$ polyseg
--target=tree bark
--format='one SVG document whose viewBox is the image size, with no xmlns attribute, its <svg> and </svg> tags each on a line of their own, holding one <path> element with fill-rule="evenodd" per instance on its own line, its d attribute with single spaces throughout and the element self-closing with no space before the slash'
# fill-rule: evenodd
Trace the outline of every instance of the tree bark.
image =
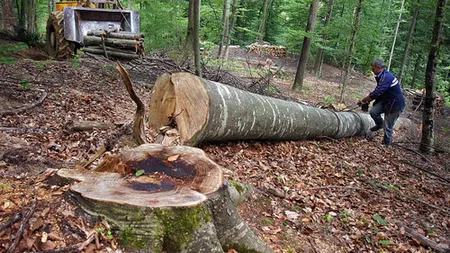
<svg viewBox="0 0 450 253">
<path fill-rule="evenodd" d="M 195 68 L 195 72 L 197 76 L 202 77 L 201 63 L 200 48 L 200 40 L 199 36 L 200 22 L 200 14 L 201 0 L 190 0 L 194 2 L 193 5 L 193 26 L 194 24 L 193 31 L 193 48 L 194 56 Z"/>
<path fill-rule="evenodd" d="M 51 13 L 55 11 L 56 9 L 56 1 L 54 0 L 48 0 L 48 12 Z"/>
<path fill-rule="evenodd" d="M 416 81 L 419 70 L 422 57 L 422 54 L 418 53 L 416 59 L 414 68 L 413 75 L 410 85 L 411 88 L 415 88 L 415 81 Z"/>
<path fill-rule="evenodd" d="M 115 51 L 111 50 L 114 48 L 107 48 L 107 53 L 109 56 L 122 58 L 127 59 L 138 59 L 140 55 L 127 53 L 125 52 Z M 85 47 L 84 46 L 83 51 L 90 53 L 97 54 L 104 54 L 104 49 L 102 48 L 92 48 Z"/>
<path fill-rule="evenodd" d="M 203 151 L 195 148 L 179 146 L 170 147 L 156 144 L 146 144 L 121 153 L 118 157 L 110 158 L 109 169 L 114 172 L 100 172 L 69 170 L 61 170 L 57 173 L 59 177 L 79 181 L 71 187 L 68 193 L 70 199 L 91 217 L 101 217 L 106 220 L 123 245 L 130 249 L 152 252 L 222 253 L 232 249 L 242 252 L 273 253 L 273 251 L 266 247 L 262 240 L 257 237 L 242 219 L 231 199 L 228 184 L 224 181 L 221 167 L 205 156 Z M 141 172 L 142 176 L 131 176 L 137 172 Z M 113 171 L 124 172 L 129 175 L 122 175 Z"/>
<path fill-rule="evenodd" d="M 334 5 L 334 1 L 336 0 L 330 0 L 329 3 L 329 7 L 326 19 L 324 23 L 322 38 L 323 42 L 323 46 L 327 46 L 328 34 L 327 27 L 331 19 L 333 13 Z M 324 51 L 322 47 L 317 51 L 314 67 L 314 72 L 316 76 L 321 77 L 322 73 L 322 68 Z"/>
<path fill-rule="evenodd" d="M 446 5 L 447 0 L 438 0 L 433 30 L 433 36 L 431 42 L 431 47 L 429 53 L 427 66 L 425 76 L 425 90 L 426 88 L 422 124 L 422 136 L 420 146 L 420 151 L 426 153 L 432 152 L 434 147 L 434 115 L 436 100 L 436 70 L 438 62 L 440 46 L 442 39 L 444 21 Z"/>
<path fill-rule="evenodd" d="M 188 20 L 186 37 L 185 46 L 185 50 L 186 52 L 190 52 L 192 50 L 194 41 L 194 1 L 196 0 L 189 0 L 188 15 Z"/>
<path fill-rule="evenodd" d="M 5 0 L 1 1 L 3 16 L 3 28 L 8 31 L 14 31 L 15 27 L 17 24 L 17 18 L 16 13 L 14 7 L 14 0 Z"/>
<path fill-rule="evenodd" d="M 299 60 L 296 74 L 292 89 L 302 89 L 305 73 L 310 51 L 312 39 L 312 34 L 314 31 L 315 24 L 320 0 L 314 0 L 310 5 L 309 13 L 308 18 L 308 22 L 306 27 L 306 31 L 307 35 L 305 35 Z"/>
<path fill-rule="evenodd" d="M 413 16 L 411 20 L 410 28 L 407 36 L 407 40 L 405 46 L 403 54 L 402 61 L 399 74 L 398 75 L 398 79 L 401 84 L 407 63 L 407 59 L 409 54 L 409 51 L 414 35 L 415 28 L 419 14 L 419 8 L 420 0 L 417 0 L 416 6 L 415 7 Z"/>
<path fill-rule="evenodd" d="M 105 45 L 119 48 L 128 49 L 135 49 L 136 47 L 136 41 L 128 39 L 105 38 L 104 38 L 104 41 Z M 97 46 L 102 44 L 103 42 L 101 37 L 93 36 L 84 36 L 83 38 L 83 42 L 85 46 Z"/>
<path fill-rule="evenodd" d="M 180 135 L 181 144 L 194 146 L 202 142 L 213 141 L 261 139 L 278 140 L 298 140 L 315 138 L 321 136 L 327 136 L 333 138 L 340 138 L 358 135 L 365 135 L 374 123 L 369 115 L 350 112 L 337 112 L 310 107 L 296 103 L 259 95 L 234 88 L 215 82 L 205 80 L 188 73 L 177 73 L 170 75 L 166 74 L 158 78 L 153 89 L 149 109 L 149 126 L 154 129 L 171 124 L 175 125 Z"/>
<path fill-rule="evenodd" d="M 230 0 L 224 0 L 224 5 L 222 19 L 222 34 L 221 41 L 219 45 L 217 58 L 220 59 L 224 58 L 222 54 L 222 50 L 224 45 L 225 45 L 227 40 L 230 22 L 229 18 L 230 6 Z"/>
<path fill-rule="evenodd" d="M 399 17 L 397 22 L 394 34 L 393 43 L 392 45 L 390 54 L 388 64 L 387 69 L 390 70 L 391 62 L 393 57 L 396 41 L 401 20 L 404 7 L 405 1 L 406 0 L 402 0 Z"/>
<path fill-rule="evenodd" d="M 230 18 L 231 22 L 229 26 L 228 25 L 227 37 L 225 45 L 225 50 L 223 59 L 226 60 L 228 59 L 229 53 L 229 47 L 232 42 L 231 37 L 233 33 L 235 24 L 236 22 L 237 11 L 237 7 L 239 4 L 239 0 L 233 0 L 232 5 L 231 17 Z"/>
<path fill-rule="evenodd" d="M 269 10 L 269 8 L 271 0 L 265 0 L 264 5 L 263 14 L 261 22 L 259 27 L 257 40 L 258 42 L 262 42 L 264 40 L 266 32 L 266 26 Z"/>
<path fill-rule="evenodd" d="M 352 59 L 353 57 L 357 34 L 359 28 L 360 18 L 362 10 L 364 0 L 359 0 L 355 11 L 355 18 L 353 23 L 353 27 L 351 36 L 348 57 L 344 66 L 345 71 L 342 83 L 340 98 L 340 102 L 342 103 L 344 98 L 344 94 L 346 89 L 348 79 L 348 75 L 350 71 L 351 67 Z"/>
</svg>

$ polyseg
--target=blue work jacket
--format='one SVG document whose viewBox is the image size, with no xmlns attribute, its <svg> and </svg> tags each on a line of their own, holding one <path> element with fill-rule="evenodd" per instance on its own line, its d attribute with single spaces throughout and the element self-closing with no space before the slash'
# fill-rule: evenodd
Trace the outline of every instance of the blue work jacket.
<svg viewBox="0 0 450 253">
<path fill-rule="evenodd" d="M 400 83 L 394 75 L 384 68 L 379 74 L 375 76 L 377 83 L 376 88 L 368 95 L 373 99 L 375 99 L 374 105 L 381 102 L 383 103 L 384 113 L 392 113 L 404 110 L 405 106 L 405 100 L 401 88 Z"/>
</svg>

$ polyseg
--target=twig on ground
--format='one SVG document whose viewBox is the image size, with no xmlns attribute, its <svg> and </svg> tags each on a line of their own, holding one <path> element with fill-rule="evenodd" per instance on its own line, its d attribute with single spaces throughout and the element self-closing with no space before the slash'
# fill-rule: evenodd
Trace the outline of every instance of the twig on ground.
<svg viewBox="0 0 450 253">
<path fill-rule="evenodd" d="M 14 242 L 11 244 L 7 252 L 8 253 L 13 253 L 16 249 L 22 237 L 24 231 L 28 224 L 28 222 L 34 212 L 36 208 L 37 200 L 37 188 L 34 188 L 34 195 L 35 195 L 31 206 L 29 210 L 23 219 L 20 227 L 16 234 Z"/>
<path fill-rule="evenodd" d="M 39 105 L 44 101 L 47 96 L 47 92 L 43 91 L 45 90 L 38 89 L 34 89 L 41 92 L 42 92 L 42 94 L 40 98 L 36 101 L 36 103 L 25 105 L 22 107 L 16 109 L 8 110 L 1 112 L 0 111 L 0 116 L 15 115 L 21 113 L 25 111 L 33 108 Z"/>
<path fill-rule="evenodd" d="M 12 216 L 11 217 L 6 223 L 0 226 L 0 232 L 5 229 L 11 226 L 15 223 L 21 219 L 22 219 L 22 215 L 19 213 L 17 213 Z"/>
<path fill-rule="evenodd" d="M 427 157 L 423 154 L 419 152 L 416 150 L 406 147 L 403 146 L 397 143 L 393 143 L 393 145 L 400 147 L 404 149 L 412 152 L 420 156 L 427 161 L 432 164 L 434 164 L 434 162 L 432 161 Z"/>
<path fill-rule="evenodd" d="M 443 253 L 449 253 L 450 251 L 450 246 L 446 244 L 442 243 L 437 243 L 431 240 L 420 234 L 415 230 L 406 226 L 399 222 L 396 224 L 400 227 L 403 227 L 410 237 L 417 240 L 422 244 L 434 250 L 435 251 Z"/>
<path fill-rule="evenodd" d="M 448 183 L 450 183 L 450 179 L 445 178 L 439 175 L 438 174 L 428 170 L 424 168 L 407 160 L 401 160 L 399 161 L 405 163 L 422 171 L 433 176 L 437 177 L 437 178 L 442 180 Z"/>
<path fill-rule="evenodd" d="M 49 130 L 34 128 L 26 128 L 8 127 L 0 127 L 0 131 L 8 133 L 23 134 L 52 134 L 53 132 Z"/>
</svg>

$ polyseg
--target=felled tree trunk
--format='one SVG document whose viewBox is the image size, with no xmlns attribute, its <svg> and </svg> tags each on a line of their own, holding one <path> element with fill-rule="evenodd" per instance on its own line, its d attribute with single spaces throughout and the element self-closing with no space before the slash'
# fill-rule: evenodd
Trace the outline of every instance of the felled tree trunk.
<svg viewBox="0 0 450 253">
<path fill-rule="evenodd" d="M 111 158 L 106 162 L 112 171 L 128 172 L 128 177 L 118 173 L 68 170 L 59 170 L 58 176 L 81 181 L 70 188 L 69 195 L 86 213 L 94 217 L 103 217 L 116 233 L 121 243 L 129 248 L 143 250 L 147 252 L 189 252 L 222 253 L 232 249 L 242 252 L 272 252 L 252 231 L 242 219 L 230 197 L 228 186 L 223 179 L 222 168 L 206 157 L 202 150 L 183 146 L 170 147 L 156 144 L 146 144 L 124 152 L 117 157 Z M 140 177 L 134 175 L 143 173 Z"/>
<path fill-rule="evenodd" d="M 351 112 L 336 112 L 307 106 L 296 103 L 259 95 L 214 82 L 205 80 L 188 73 L 177 73 L 170 75 L 164 74 L 156 81 L 149 106 L 149 127 L 157 129 L 166 125 L 175 125 L 180 134 L 181 144 L 193 146 L 201 142 L 212 141 L 258 139 L 281 140 L 292 140 L 309 139 L 324 136 L 335 138 L 340 138 L 366 134 L 374 123 L 368 114 L 362 114 Z"/>
</svg>

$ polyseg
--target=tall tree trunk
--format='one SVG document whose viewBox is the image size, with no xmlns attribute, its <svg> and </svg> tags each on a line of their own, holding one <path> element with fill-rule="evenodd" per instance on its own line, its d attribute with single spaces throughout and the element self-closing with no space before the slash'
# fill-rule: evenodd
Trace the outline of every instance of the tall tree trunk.
<svg viewBox="0 0 450 253">
<path fill-rule="evenodd" d="M 420 63 L 422 58 L 422 54 L 419 53 L 416 58 L 416 60 L 414 68 L 413 75 L 410 85 L 411 88 L 415 88 L 415 82 L 419 71 Z"/>
<path fill-rule="evenodd" d="M 442 38 L 446 4 L 447 0 L 438 0 L 433 30 L 433 36 L 431 42 L 431 47 L 429 53 L 425 77 L 425 86 L 426 90 L 422 124 L 422 135 L 420 147 L 420 152 L 428 153 L 433 151 L 434 143 L 434 113 L 435 109 L 436 87 L 436 71 L 439 55 L 440 46 Z"/>
<path fill-rule="evenodd" d="M 56 9 L 56 1 L 54 0 L 48 0 L 48 12 L 51 13 L 55 11 Z"/>
<path fill-rule="evenodd" d="M 301 54 L 299 60 L 296 74 L 292 89 L 302 89 L 303 83 L 304 78 L 310 50 L 315 24 L 320 0 L 313 0 L 310 6 L 307 25 L 306 30 L 307 35 L 304 38 Z"/>
<path fill-rule="evenodd" d="M 188 20 L 186 37 L 185 46 L 185 51 L 188 52 L 193 48 L 194 38 L 193 36 L 194 32 L 194 0 L 190 0 L 189 2 L 188 13 Z M 189 55 L 189 53 L 186 54 Z"/>
<path fill-rule="evenodd" d="M 342 103 L 343 101 L 344 95 L 346 88 L 348 79 L 348 75 L 350 71 L 351 67 L 352 59 L 354 52 L 354 48 L 356 40 L 356 36 L 359 28 L 360 18 L 362 10 L 364 0 L 359 0 L 355 12 L 355 18 L 353 24 L 353 28 L 350 41 L 350 46 L 349 50 L 348 57 L 345 64 L 344 65 L 345 72 L 344 77 L 342 83 L 340 98 L 340 102 Z"/>
<path fill-rule="evenodd" d="M 195 71 L 196 75 L 200 77 L 202 76 L 201 64 L 200 51 L 200 41 L 199 37 L 200 21 L 200 12 L 201 0 L 190 0 L 194 2 L 193 9 L 194 14 L 193 16 L 194 20 L 193 25 L 194 23 L 193 36 L 193 49 L 194 53 Z"/>
<path fill-rule="evenodd" d="M 229 59 L 228 58 L 229 52 L 229 46 L 232 42 L 231 38 L 234 30 L 234 28 L 236 21 L 237 11 L 237 7 L 239 4 L 239 0 L 233 0 L 232 7 L 231 15 L 230 19 L 231 21 L 230 25 L 228 26 L 229 30 L 227 32 L 227 38 L 225 46 L 224 59 L 225 60 Z"/>
<path fill-rule="evenodd" d="M 2 0 L 1 3 L 3 15 L 3 27 L 4 29 L 12 32 L 17 24 L 17 18 L 16 13 L 14 7 L 14 0 Z"/>
<path fill-rule="evenodd" d="M 391 63 L 393 56 L 395 46 L 398 33 L 398 31 L 400 24 L 404 7 L 405 1 L 406 0 L 402 0 L 402 4 L 401 5 L 399 17 L 397 22 L 394 34 L 393 43 L 392 45 L 390 54 L 388 64 L 387 69 L 390 70 Z"/>
<path fill-rule="evenodd" d="M 325 20 L 323 30 L 324 28 L 324 31 L 322 35 L 323 42 L 323 46 L 327 45 L 328 35 L 327 27 L 331 19 L 333 11 L 334 5 L 334 1 L 336 0 L 329 0 L 329 7 L 326 19 Z M 322 47 L 317 51 L 314 67 L 314 73 L 319 77 L 321 76 L 322 70 L 323 59 L 324 51 Z"/>
<path fill-rule="evenodd" d="M 398 79 L 401 83 L 402 81 L 407 62 L 408 55 L 412 40 L 414 36 L 415 26 L 416 25 L 419 14 L 419 8 L 420 0 L 417 0 L 417 1 L 411 22 L 410 27 L 408 34 L 407 39 L 404 50 L 402 60 L 400 71 L 398 75 Z"/>
<path fill-rule="evenodd" d="M 261 22 L 259 28 L 258 34 L 257 41 L 260 42 L 264 40 L 266 31 L 266 26 L 269 10 L 269 8 L 271 0 L 265 0 L 263 14 Z"/>
<path fill-rule="evenodd" d="M 26 29 L 29 34 L 33 34 L 37 33 L 37 28 L 36 9 L 36 0 L 27 0 L 28 4 L 27 5 L 27 25 Z"/>
<path fill-rule="evenodd" d="M 231 1 L 229 0 L 224 0 L 223 14 L 222 17 L 222 34 L 221 41 L 219 45 L 218 53 L 217 57 L 218 59 L 223 58 L 222 52 L 223 48 L 223 47 L 226 43 L 227 40 L 230 23 L 229 17 L 230 9 L 230 5 Z"/>
</svg>

